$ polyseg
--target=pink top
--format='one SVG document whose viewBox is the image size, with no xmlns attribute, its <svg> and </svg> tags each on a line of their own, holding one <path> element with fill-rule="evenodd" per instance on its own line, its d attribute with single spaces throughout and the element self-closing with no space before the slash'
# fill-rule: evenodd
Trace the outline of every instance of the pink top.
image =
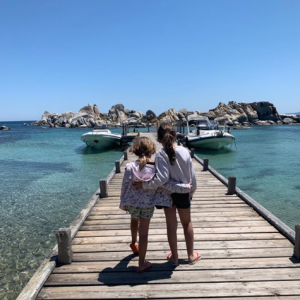
<svg viewBox="0 0 300 300">
<path fill-rule="evenodd" d="M 146 182 L 152 180 L 156 174 L 156 170 L 154 165 L 147 163 L 145 167 L 141 170 L 139 170 L 139 163 L 135 162 L 131 162 L 126 165 L 125 171 L 122 184 L 120 208 L 127 211 L 126 207 L 130 205 L 138 207 L 153 207 L 156 205 L 168 207 L 172 207 L 172 200 L 170 196 L 171 193 L 189 193 L 191 189 L 190 184 L 185 184 L 179 183 L 173 180 L 168 180 L 162 187 L 149 190 L 137 189 L 132 186 L 132 182 L 137 181 L 141 181 Z"/>
</svg>

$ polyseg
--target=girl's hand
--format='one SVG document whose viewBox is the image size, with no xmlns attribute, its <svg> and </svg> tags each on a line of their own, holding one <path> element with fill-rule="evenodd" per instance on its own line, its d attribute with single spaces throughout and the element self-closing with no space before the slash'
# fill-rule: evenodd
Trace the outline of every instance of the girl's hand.
<svg viewBox="0 0 300 300">
<path fill-rule="evenodd" d="M 143 182 L 134 182 L 133 181 L 132 186 L 137 189 L 142 189 L 143 188 L 142 183 Z"/>
</svg>

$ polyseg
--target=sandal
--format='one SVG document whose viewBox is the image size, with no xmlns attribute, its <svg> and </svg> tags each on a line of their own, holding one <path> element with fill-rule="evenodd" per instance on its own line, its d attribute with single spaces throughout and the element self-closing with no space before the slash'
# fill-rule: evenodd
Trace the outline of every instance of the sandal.
<svg viewBox="0 0 300 300">
<path fill-rule="evenodd" d="M 190 265 L 193 265 L 197 263 L 201 258 L 201 255 L 197 252 L 195 252 L 196 256 L 196 258 L 194 260 L 190 261 L 188 261 L 189 266 Z"/>
<path fill-rule="evenodd" d="M 177 262 L 177 264 L 172 261 L 171 256 L 172 258 L 172 253 L 170 252 L 167 257 L 168 262 L 173 266 L 177 266 L 179 265 Z"/>
<path fill-rule="evenodd" d="M 144 263 L 143 267 L 142 269 L 138 268 L 136 272 L 138 273 L 142 273 L 151 268 L 152 266 L 152 265 L 149 261 L 145 260 Z"/>
<path fill-rule="evenodd" d="M 139 248 L 137 243 L 134 243 L 130 244 L 130 247 L 134 254 L 138 255 L 139 253 Z"/>
</svg>

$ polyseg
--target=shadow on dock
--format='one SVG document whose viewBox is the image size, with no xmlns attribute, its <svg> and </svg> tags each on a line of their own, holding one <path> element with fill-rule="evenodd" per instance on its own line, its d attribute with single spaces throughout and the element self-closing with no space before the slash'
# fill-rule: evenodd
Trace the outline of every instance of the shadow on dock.
<svg viewBox="0 0 300 300">
<path fill-rule="evenodd" d="M 169 262 L 162 263 L 158 263 L 152 262 L 152 267 L 144 273 L 136 273 L 137 267 L 131 266 L 128 267 L 129 262 L 136 256 L 132 254 L 125 257 L 113 268 L 108 267 L 102 270 L 99 275 L 98 281 L 102 284 L 109 286 L 126 285 L 134 286 L 142 284 L 146 284 L 152 281 L 155 281 L 163 279 L 170 279 L 176 267 L 171 266 Z M 126 275 L 123 273 L 126 272 Z"/>
</svg>

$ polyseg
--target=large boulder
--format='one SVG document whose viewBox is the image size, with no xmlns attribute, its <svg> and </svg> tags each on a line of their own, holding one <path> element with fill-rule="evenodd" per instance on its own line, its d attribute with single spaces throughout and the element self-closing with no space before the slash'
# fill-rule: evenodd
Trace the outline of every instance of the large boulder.
<svg viewBox="0 0 300 300">
<path fill-rule="evenodd" d="M 75 113 L 74 115 L 74 112 L 70 111 L 68 111 L 62 114 L 62 115 L 64 119 L 68 120 L 74 117 Z"/>
<path fill-rule="evenodd" d="M 100 114 L 99 110 L 96 104 L 94 104 L 93 109 L 94 114 L 97 116 L 101 115 Z"/>
<path fill-rule="evenodd" d="M 162 122 L 166 122 L 173 123 L 178 121 L 179 119 L 177 115 L 175 110 L 174 109 L 170 109 L 166 111 L 159 115 L 157 119 Z"/>
<path fill-rule="evenodd" d="M 232 118 L 231 118 L 227 115 L 223 115 L 225 116 L 215 118 L 215 119 L 220 125 L 225 126 L 223 125 L 233 126 L 234 123 L 233 122 Z"/>
<path fill-rule="evenodd" d="M 48 115 L 52 115 L 51 114 L 47 109 L 43 114 L 40 120 L 47 121 L 48 117 L 50 116 Z"/>
<path fill-rule="evenodd" d="M 298 123 L 300 123 L 300 116 L 295 114 L 280 114 L 280 117 L 283 121 L 283 119 L 288 118 L 293 120 Z"/>
<path fill-rule="evenodd" d="M 294 119 L 290 118 L 286 117 L 288 118 L 284 118 L 282 121 L 283 124 L 290 124 L 297 123 Z"/>
<path fill-rule="evenodd" d="M 259 120 L 268 120 L 275 121 L 275 122 L 281 119 L 278 113 L 276 108 L 272 103 L 268 102 L 253 102 L 255 103 L 251 103 L 252 108 L 256 111 L 258 116 Z"/>
<path fill-rule="evenodd" d="M 79 113 L 94 114 L 94 110 L 92 105 L 91 104 L 87 104 L 89 105 L 82 107 L 79 111 Z"/>
<path fill-rule="evenodd" d="M 156 114 L 151 110 L 147 110 L 146 112 L 146 116 L 148 120 L 152 120 L 152 119 L 156 118 Z"/>
<path fill-rule="evenodd" d="M 127 117 L 125 113 L 123 112 L 125 111 L 116 110 L 117 121 L 120 123 L 124 123 L 122 122 L 126 121 Z"/>
<path fill-rule="evenodd" d="M 253 123 L 256 125 L 273 125 L 267 120 L 258 120 Z"/>
<path fill-rule="evenodd" d="M 113 105 L 109 111 L 109 113 L 112 112 L 110 113 L 115 113 L 117 110 L 120 111 L 124 112 L 124 105 L 122 104 L 115 104 L 117 105 Z"/>
<path fill-rule="evenodd" d="M 242 103 L 242 106 L 244 111 L 248 118 L 249 122 L 253 122 L 259 119 L 258 116 L 257 111 L 255 111 L 251 105 L 251 104 L 246 103 Z"/>
<path fill-rule="evenodd" d="M 143 113 L 142 112 L 138 112 L 134 111 L 135 112 L 130 112 L 128 115 L 128 117 L 139 119 L 143 117 Z"/>
</svg>

